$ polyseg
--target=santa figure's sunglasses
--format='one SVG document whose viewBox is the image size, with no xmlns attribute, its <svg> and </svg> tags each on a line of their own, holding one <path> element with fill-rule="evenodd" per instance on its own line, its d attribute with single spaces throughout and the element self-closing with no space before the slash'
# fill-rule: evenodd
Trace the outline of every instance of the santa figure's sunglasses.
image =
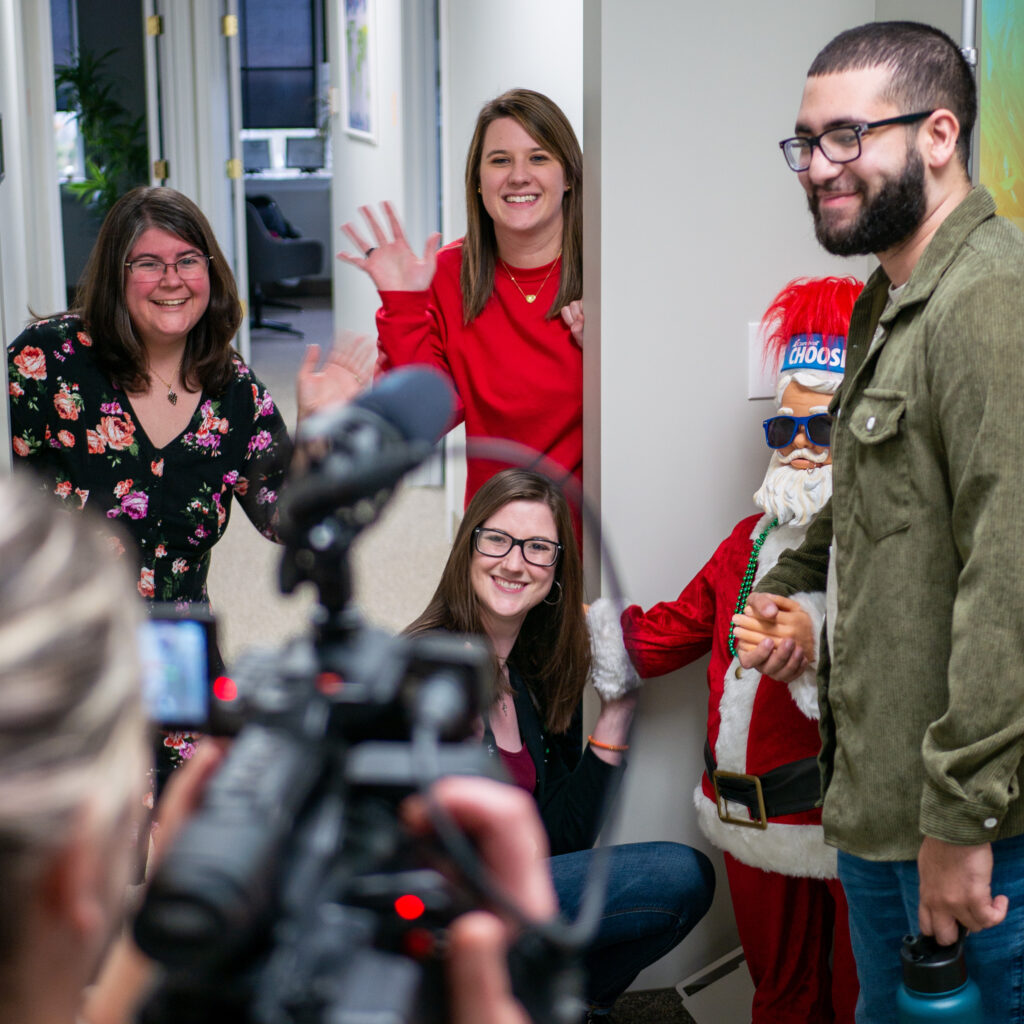
<svg viewBox="0 0 1024 1024">
<path fill-rule="evenodd" d="M 819 447 L 829 447 L 832 422 L 832 416 L 827 413 L 819 413 L 808 416 L 800 417 L 789 415 L 779 415 L 766 419 L 763 423 L 767 445 L 773 449 L 784 448 L 792 443 L 801 427 L 807 439 L 813 445 Z"/>
</svg>

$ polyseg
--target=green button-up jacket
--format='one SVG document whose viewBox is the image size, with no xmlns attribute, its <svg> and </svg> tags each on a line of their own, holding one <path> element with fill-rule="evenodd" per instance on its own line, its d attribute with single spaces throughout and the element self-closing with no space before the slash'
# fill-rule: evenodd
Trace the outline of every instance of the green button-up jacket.
<svg viewBox="0 0 1024 1024">
<path fill-rule="evenodd" d="M 889 280 L 880 268 L 873 274 L 855 308 L 849 332 L 845 380 L 833 403 L 833 496 L 798 551 L 787 554 L 756 589 L 783 594 L 824 589 L 831 546 L 838 587 L 831 657 L 824 651 L 819 670 L 825 832 L 829 842 L 852 854 L 875 860 L 915 859 L 923 833 L 957 844 L 980 843 L 1024 832 L 1024 807 L 1018 798 L 1024 738 L 1024 234 L 998 216 L 988 191 L 974 189 L 938 228 L 900 294 L 887 306 Z"/>
</svg>

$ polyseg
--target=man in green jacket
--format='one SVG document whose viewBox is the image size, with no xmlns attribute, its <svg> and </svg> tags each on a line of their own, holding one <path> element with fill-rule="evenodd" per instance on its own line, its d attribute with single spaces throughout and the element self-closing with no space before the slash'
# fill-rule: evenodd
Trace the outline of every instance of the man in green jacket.
<svg viewBox="0 0 1024 1024">
<path fill-rule="evenodd" d="M 828 251 L 842 255 L 874 253 L 880 264 L 858 301 L 850 324 L 846 378 L 831 408 L 834 493 L 798 551 L 784 556 L 751 596 L 749 614 L 770 634 L 775 608 L 770 596 L 827 589 L 826 639 L 819 660 L 825 839 L 837 846 L 861 988 L 857 1022 L 895 1022 L 901 937 L 919 929 L 948 945 L 966 925 L 969 966 L 984 993 L 986 1021 L 1020 1020 L 1024 958 L 1024 806 L 1019 798 L 1024 721 L 1024 235 L 997 215 L 989 192 L 972 186 L 966 169 L 977 100 L 972 73 L 952 39 L 927 25 L 889 21 L 842 33 L 821 51 L 809 71 L 793 137 L 779 144 L 807 194 L 818 239 Z M 769 637 L 742 660 L 783 682 L 802 668 L 805 652 Z"/>
</svg>

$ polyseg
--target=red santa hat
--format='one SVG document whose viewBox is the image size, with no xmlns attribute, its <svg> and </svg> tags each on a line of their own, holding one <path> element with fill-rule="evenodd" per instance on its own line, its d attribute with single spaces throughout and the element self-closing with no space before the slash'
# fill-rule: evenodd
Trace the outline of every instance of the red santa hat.
<svg viewBox="0 0 1024 1024">
<path fill-rule="evenodd" d="M 779 401 L 786 387 L 794 380 L 810 390 L 831 394 L 837 390 L 845 368 L 846 336 L 854 304 L 864 285 L 854 277 L 825 277 L 821 278 L 799 278 L 789 282 L 772 301 L 762 319 L 765 364 L 773 367 L 777 373 L 776 396 Z"/>
</svg>

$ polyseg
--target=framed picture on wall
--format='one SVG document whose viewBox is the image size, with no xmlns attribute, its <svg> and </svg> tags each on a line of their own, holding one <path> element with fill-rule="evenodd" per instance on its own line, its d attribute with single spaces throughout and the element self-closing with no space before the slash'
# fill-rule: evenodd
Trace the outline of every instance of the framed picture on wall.
<svg viewBox="0 0 1024 1024">
<path fill-rule="evenodd" d="M 375 0 L 343 0 L 344 34 L 342 57 L 343 126 L 346 134 L 372 143 L 376 143 L 377 91 L 374 62 L 374 12 Z"/>
<path fill-rule="evenodd" d="M 980 154 L 978 180 L 989 188 L 996 200 L 998 212 L 1024 229 L 1024 139 L 1019 126 L 1024 122 L 1024 83 L 1019 73 L 1024 56 L 1024 0 L 985 0 L 981 7 L 981 35 L 979 51 L 979 121 Z"/>
</svg>

